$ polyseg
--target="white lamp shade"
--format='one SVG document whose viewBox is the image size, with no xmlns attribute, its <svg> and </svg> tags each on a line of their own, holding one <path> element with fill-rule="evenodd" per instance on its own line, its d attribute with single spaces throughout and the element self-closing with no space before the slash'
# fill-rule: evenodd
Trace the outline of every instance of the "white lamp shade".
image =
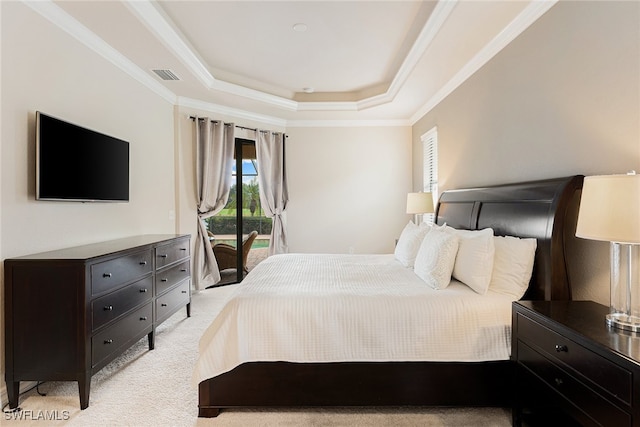
<svg viewBox="0 0 640 427">
<path fill-rule="evenodd" d="M 433 213 L 434 211 L 433 196 L 431 192 L 419 192 L 417 193 L 408 193 L 407 199 L 407 203 L 406 214 L 416 214 Z"/>
<path fill-rule="evenodd" d="M 618 175 L 594 176 L 586 177 L 584 181 L 577 223 L 576 236 L 589 239 L 623 243 L 636 244 L 640 243 L 640 175 L 634 174 Z"/>
</svg>

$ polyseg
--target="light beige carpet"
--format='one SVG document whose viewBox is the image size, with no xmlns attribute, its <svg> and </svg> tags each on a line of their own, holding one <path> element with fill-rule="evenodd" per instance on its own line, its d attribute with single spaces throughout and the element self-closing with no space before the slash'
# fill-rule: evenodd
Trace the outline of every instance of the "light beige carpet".
<svg viewBox="0 0 640 427">
<path fill-rule="evenodd" d="M 0 422 L 3 426 L 53 426 L 58 425 L 83 426 L 326 426 L 511 426 L 510 410 L 499 408 L 336 408 L 224 410 L 216 419 L 197 419 L 197 390 L 191 383 L 192 367 L 197 356 L 197 346 L 200 335 L 237 285 L 231 285 L 194 293 L 192 301 L 192 317 L 187 319 L 183 309 L 158 328 L 155 350 L 148 351 L 146 337 L 92 378 L 89 408 L 80 411 L 77 384 L 73 382 L 46 382 L 38 388 L 47 396 L 40 396 L 34 389 L 20 397 L 20 412 L 2 415 Z"/>
</svg>

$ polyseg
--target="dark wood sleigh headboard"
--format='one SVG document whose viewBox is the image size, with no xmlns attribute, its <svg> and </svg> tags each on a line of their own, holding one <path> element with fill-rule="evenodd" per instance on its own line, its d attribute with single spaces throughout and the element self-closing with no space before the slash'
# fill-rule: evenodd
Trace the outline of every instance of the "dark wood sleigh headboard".
<svg viewBox="0 0 640 427">
<path fill-rule="evenodd" d="M 489 187 L 444 191 L 440 197 L 436 212 L 436 223 L 440 225 L 445 224 L 455 228 L 477 230 L 492 227 L 495 235 L 503 236 L 507 235 L 537 239 L 537 245 L 533 275 L 528 290 L 522 299 L 545 300 L 571 300 L 571 280 L 567 263 L 566 251 L 568 239 L 575 239 L 575 232 L 577 217 L 584 176 L 577 175 L 569 177 Z"/>
</svg>

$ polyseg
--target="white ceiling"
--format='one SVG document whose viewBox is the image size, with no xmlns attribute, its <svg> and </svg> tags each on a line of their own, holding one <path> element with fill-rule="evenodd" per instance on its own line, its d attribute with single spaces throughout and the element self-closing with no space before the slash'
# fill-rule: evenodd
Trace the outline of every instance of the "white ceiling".
<svg viewBox="0 0 640 427">
<path fill-rule="evenodd" d="M 175 104 L 283 125 L 296 126 L 348 123 L 411 124 L 422 116 L 551 7 L 557 0 L 535 0 L 487 1 L 477 0 L 403 1 L 399 0 L 315 1 L 299 0 L 277 1 L 111 1 L 85 0 L 81 1 L 29 2 L 30 6 L 136 78 Z M 153 69 L 168 69 L 179 77 L 179 81 L 163 81 L 154 73 Z M 294 31 L 294 24 L 305 24 L 306 31 Z M 304 88 L 313 88 L 313 93 L 306 93 Z"/>
</svg>

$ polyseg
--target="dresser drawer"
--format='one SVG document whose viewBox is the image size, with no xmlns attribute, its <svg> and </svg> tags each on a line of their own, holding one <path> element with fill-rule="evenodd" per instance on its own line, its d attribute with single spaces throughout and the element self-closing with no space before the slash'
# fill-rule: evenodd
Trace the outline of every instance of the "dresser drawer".
<svg viewBox="0 0 640 427">
<path fill-rule="evenodd" d="M 180 260 L 189 257 L 190 254 L 189 249 L 189 239 L 182 239 L 165 245 L 159 246 L 155 249 L 156 261 L 156 270 Z"/>
<path fill-rule="evenodd" d="M 632 374 L 627 370 L 536 322 L 524 316 L 519 313 L 517 319 L 518 339 L 525 342 L 538 349 L 546 356 L 554 360 L 562 362 L 598 386 L 604 389 L 622 401 L 630 405 L 632 393 Z"/>
<path fill-rule="evenodd" d="M 156 295 L 161 295 L 165 290 L 169 289 L 181 281 L 189 277 L 190 277 L 190 260 L 188 259 L 170 268 L 164 269 L 156 274 Z"/>
<path fill-rule="evenodd" d="M 152 276 L 148 276 L 123 288 L 92 301 L 92 310 L 93 330 L 97 329 L 147 301 L 151 300 L 153 293 L 153 281 Z"/>
<path fill-rule="evenodd" d="M 190 280 L 186 280 L 170 291 L 156 299 L 156 314 L 157 322 L 159 323 L 163 321 L 178 310 L 178 309 L 186 304 L 190 301 Z"/>
<path fill-rule="evenodd" d="M 589 417 L 601 425 L 631 426 L 631 418 L 629 414 L 604 398 L 579 381 L 545 355 L 539 352 L 522 342 L 518 340 L 518 362 L 529 370 L 553 389 L 572 403 Z"/>
<path fill-rule="evenodd" d="M 109 290 L 114 289 L 123 284 L 129 282 L 152 272 L 153 267 L 152 262 L 152 252 L 149 250 L 125 256 L 100 263 L 91 266 L 91 281 L 92 295 L 96 295 Z"/>
<path fill-rule="evenodd" d="M 125 347 L 131 345 L 131 341 L 145 331 L 151 332 L 152 326 L 152 304 L 151 302 L 119 320 L 112 325 L 92 337 L 92 367 L 94 367 L 112 354 L 121 352 Z"/>
</svg>

